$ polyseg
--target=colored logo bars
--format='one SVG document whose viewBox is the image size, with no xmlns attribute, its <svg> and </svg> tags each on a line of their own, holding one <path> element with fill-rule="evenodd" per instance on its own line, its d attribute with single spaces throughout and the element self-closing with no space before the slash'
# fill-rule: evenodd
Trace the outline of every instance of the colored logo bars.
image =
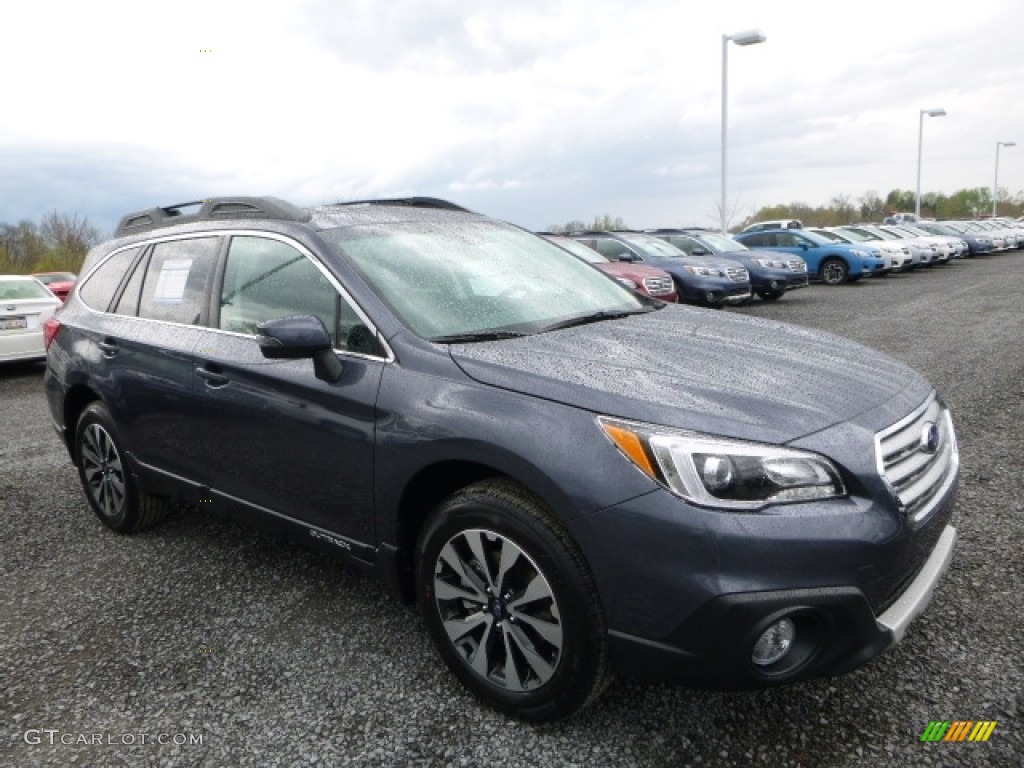
<svg viewBox="0 0 1024 768">
<path fill-rule="evenodd" d="M 961 742 L 965 741 L 980 742 L 987 741 L 997 725 L 997 721 L 931 721 L 919 739 L 924 742 L 953 741 Z"/>
</svg>

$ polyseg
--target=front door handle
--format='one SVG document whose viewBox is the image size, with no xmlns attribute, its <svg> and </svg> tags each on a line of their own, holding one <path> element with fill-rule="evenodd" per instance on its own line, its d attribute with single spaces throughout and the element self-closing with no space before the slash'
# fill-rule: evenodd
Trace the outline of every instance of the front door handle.
<svg viewBox="0 0 1024 768">
<path fill-rule="evenodd" d="M 119 350 L 116 342 L 108 337 L 97 343 L 97 345 L 101 350 L 106 358 L 110 358 L 115 356 Z"/>
<path fill-rule="evenodd" d="M 196 368 L 196 373 L 200 378 L 204 379 L 209 387 L 214 388 L 223 387 L 229 383 L 228 377 L 216 370 L 211 370 L 205 367 Z"/>
</svg>

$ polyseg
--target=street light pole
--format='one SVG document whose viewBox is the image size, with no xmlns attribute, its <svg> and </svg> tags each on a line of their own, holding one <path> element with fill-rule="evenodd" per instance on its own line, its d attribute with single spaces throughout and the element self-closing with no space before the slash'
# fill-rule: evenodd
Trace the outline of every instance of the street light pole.
<svg viewBox="0 0 1024 768">
<path fill-rule="evenodd" d="M 721 122 L 721 195 L 720 228 L 723 235 L 727 234 L 727 106 L 728 102 L 727 77 L 728 43 L 731 41 L 740 46 L 746 46 L 764 42 L 766 38 L 755 29 L 730 35 L 722 34 L 722 100 L 721 109 L 722 113 Z"/>
<path fill-rule="evenodd" d="M 999 162 L 999 157 L 1000 147 L 1012 147 L 1016 145 L 1014 141 L 1006 142 L 996 141 L 996 148 L 995 175 L 993 187 L 993 200 L 992 213 L 993 219 L 997 214 L 998 188 Z"/>
<path fill-rule="evenodd" d="M 918 154 L 917 165 L 917 180 L 915 200 L 915 217 L 920 219 L 921 173 L 922 147 L 923 131 L 923 122 L 925 115 L 932 117 L 938 117 L 945 116 L 947 112 L 942 108 L 937 108 L 933 109 L 920 109 L 919 124 Z"/>
</svg>

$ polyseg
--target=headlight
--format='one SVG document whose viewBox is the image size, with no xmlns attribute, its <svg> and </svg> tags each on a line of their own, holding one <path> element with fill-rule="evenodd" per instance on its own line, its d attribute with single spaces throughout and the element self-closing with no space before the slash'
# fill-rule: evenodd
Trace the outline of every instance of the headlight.
<svg viewBox="0 0 1024 768">
<path fill-rule="evenodd" d="M 634 290 L 638 288 L 638 284 L 632 280 L 627 278 L 621 277 L 617 277 L 616 280 L 627 287 Z"/>
<path fill-rule="evenodd" d="M 718 270 L 712 268 L 697 266 L 686 266 L 685 269 L 692 274 L 703 276 L 719 276 Z"/>
<path fill-rule="evenodd" d="M 604 417 L 597 420 L 607 436 L 639 469 L 674 493 L 697 505 L 738 510 L 757 510 L 772 504 L 831 498 L 844 496 L 846 492 L 837 468 L 825 457 L 809 452 L 767 444 L 748 442 Z"/>
<path fill-rule="evenodd" d="M 850 252 L 854 255 L 861 258 L 864 258 L 868 256 L 867 252 L 858 249 L 854 249 Z"/>
<path fill-rule="evenodd" d="M 784 263 L 780 260 L 765 258 L 755 258 L 751 259 L 754 263 L 767 268 L 784 268 Z"/>
</svg>

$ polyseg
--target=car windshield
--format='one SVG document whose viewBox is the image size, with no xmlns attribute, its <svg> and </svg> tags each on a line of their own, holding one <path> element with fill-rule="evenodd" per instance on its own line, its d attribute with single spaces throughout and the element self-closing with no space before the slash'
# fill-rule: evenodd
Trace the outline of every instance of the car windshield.
<svg viewBox="0 0 1024 768">
<path fill-rule="evenodd" d="M 490 221 L 456 222 L 414 222 L 353 226 L 324 230 L 321 235 L 352 262 L 375 292 L 416 335 L 434 341 L 463 341 L 540 332 L 581 317 L 601 318 L 627 313 L 648 311 L 652 305 L 604 274 L 546 240 L 512 226 Z"/>
<path fill-rule="evenodd" d="M 652 235 L 628 233 L 623 233 L 618 236 L 624 241 L 643 251 L 644 255 L 656 258 L 677 258 L 686 256 L 687 254 L 669 243 Z"/>
<path fill-rule="evenodd" d="M 34 277 L 45 285 L 49 285 L 56 282 L 74 282 L 76 278 L 76 275 L 72 273 L 50 273 L 46 274 L 33 275 Z"/>
<path fill-rule="evenodd" d="M 9 300 L 21 300 L 47 298 L 52 299 L 53 295 L 37 281 L 33 279 L 0 279 L 0 301 Z"/>
<path fill-rule="evenodd" d="M 935 234 L 957 236 L 958 234 L 953 228 L 943 225 L 923 223 L 917 226 L 917 228 L 930 234 Z"/>
<path fill-rule="evenodd" d="M 717 252 L 730 251 L 746 251 L 750 250 L 747 246 L 729 237 L 717 233 L 709 232 L 701 232 L 698 238 L 700 241 L 708 245 Z"/>
<path fill-rule="evenodd" d="M 864 242 L 877 241 L 883 239 L 877 235 L 870 232 L 870 231 L 848 228 L 844 228 L 843 232 L 844 236 L 848 237 L 851 241 L 858 242 Z"/>
<path fill-rule="evenodd" d="M 610 260 L 601 254 L 589 247 L 570 238 L 560 237 L 554 237 L 548 238 L 544 238 L 591 264 L 607 264 Z"/>
<path fill-rule="evenodd" d="M 812 230 L 809 230 L 824 237 L 833 242 L 849 242 L 853 238 L 848 239 L 848 238 L 835 232 L 827 230 L 816 229 Z"/>
</svg>

